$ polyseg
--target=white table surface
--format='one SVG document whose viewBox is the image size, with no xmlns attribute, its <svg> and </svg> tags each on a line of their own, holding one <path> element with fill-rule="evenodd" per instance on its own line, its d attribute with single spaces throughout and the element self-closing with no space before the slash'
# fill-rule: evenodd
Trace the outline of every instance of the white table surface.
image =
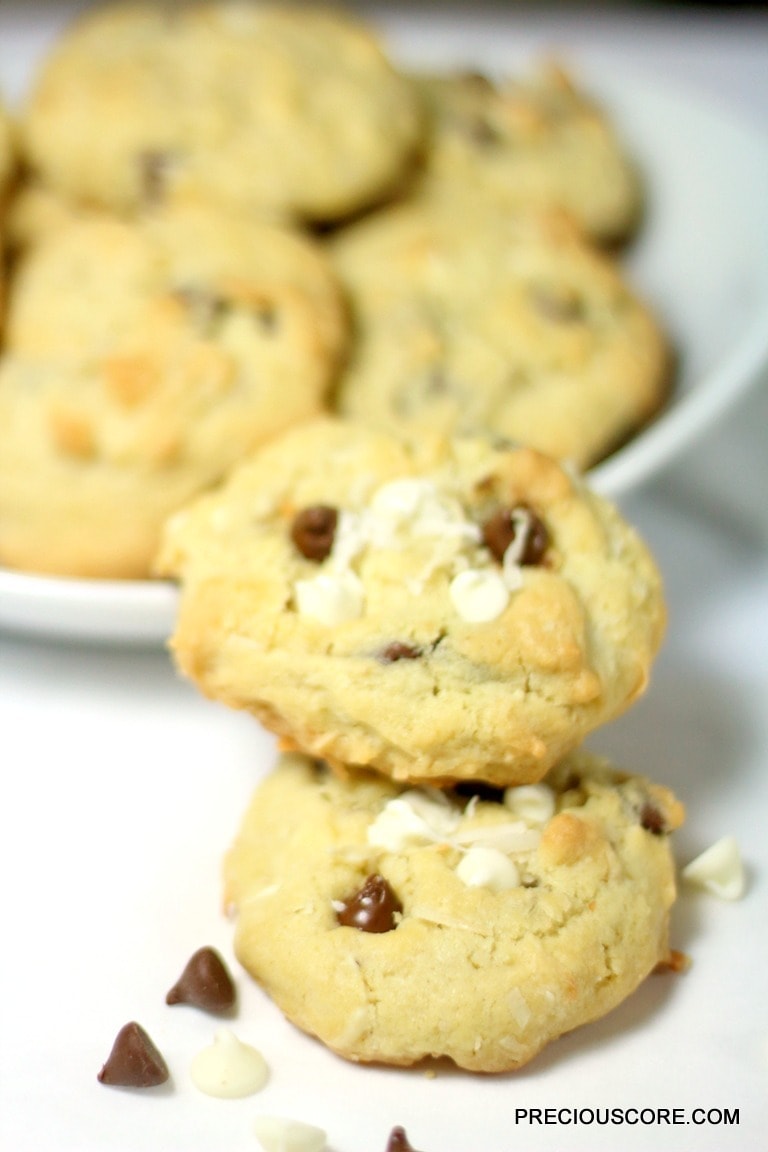
<svg viewBox="0 0 768 1152">
<path fill-rule="evenodd" d="M 694 958 L 686 976 L 656 976 L 606 1020 L 562 1039 L 515 1077 L 490 1078 L 349 1067 L 294 1031 L 248 981 L 232 957 L 231 927 L 219 909 L 219 862 L 259 774 L 275 758 L 272 742 L 253 721 L 204 700 L 176 677 L 164 652 L 90 649 L 0 635 L 0 886 L 3 929 L 0 945 L 0 1147 L 9 1151 L 258 1149 L 252 1119 L 262 1112 L 294 1116 L 326 1128 L 333 1152 L 384 1152 L 390 1127 L 400 1122 L 422 1152 L 483 1152 L 662 1149 L 671 1152 L 755 1152 L 768 1146 L 768 943 L 766 885 L 768 866 L 768 387 L 750 394 L 724 423 L 660 477 L 621 503 L 653 548 L 666 579 L 670 616 L 668 637 L 646 698 L 620 721 L 594 736 L 590 745 L 673 786 L 688 806 L 688 822 L 675 839 L 681 864 L 725 833 L 738 837 L 750 879 L 745 899 L 731 905 L 683 889 L 674 919 L 673 943 Z M 768 124 L 768 19 L 763 12 L 704 16 L 685 11 L 509 7 L 488 16 L 493 25 L 512 29 L 522 56 L 548 46 L 595 46 L 648 73 L 671 76 L 761 124 Z M 216 1023 L 191 1009 L 168 1009 L 163 997 L 192 952 L 204 942 L 217 946 L 232 965 L 242 1002 L 232 1029 L 263 1051 L 273 1071 L 265 1092 L 246 1101 L 223 1102 L 204 1097 L 189 1084 L 188 1062 L 211 1038 Z M 170 1087 L 144 1094 L 104 1089 L 95 1079 L 119 1027 L 132 1018 L 143 1023 L 165 1055 L 174 1074 Z M 515 1115 L 515 1108 L 683 1108 L 738 1110 L 738 1124 L 539 1124 Z M 0 49 L 8 88 L 21 83 L 14 64 L 13 29 L 0 12 Z M 37 5 L 41 44 L 74 5 Z M 467 43 L 480 33 L 483 5 L 450 7 L 467 25 Z M 389 5 L 382 22 L 397 36 L 406 11 Z"/>
</svg>

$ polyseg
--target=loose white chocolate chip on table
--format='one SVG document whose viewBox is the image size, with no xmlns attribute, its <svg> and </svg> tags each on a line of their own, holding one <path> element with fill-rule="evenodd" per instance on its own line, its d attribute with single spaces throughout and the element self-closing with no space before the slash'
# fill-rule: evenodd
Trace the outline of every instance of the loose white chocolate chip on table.
<svg viewBox="0 0 768 1152">
<path fill-rule="evenodd" d="M 279 1117 L 260 1116 L 257 1120 L 255 1126 L 256 1135 L 265 1152 L 322 1152 L 326 1147 L 326 1133 L 318 1127 L 302 1122 Z"/>
<path fill-rule="evenodd" d="M 257 1050 L 241 1041 L 229 1029 L 222 1029 L 216 1033 L 212 1044 L 198 1053 L 191 1065 L 190 1072 L 194 1084 L 204 1094 L 222 1098 L 239 1098 L 253 1094 L 263 1088 L 268 1078 L 268 1067 L 263 1057 Z"/>
<path fill-rule="evenodd" d="M 725 900 L 738 900 L 743 895 L 745 887 L 745 874 L 738 845 L 734 837 L 723 837 L 708 848 L 682 869 L 682 876 L 685 881 L 698 886 Z"/>
</svg>

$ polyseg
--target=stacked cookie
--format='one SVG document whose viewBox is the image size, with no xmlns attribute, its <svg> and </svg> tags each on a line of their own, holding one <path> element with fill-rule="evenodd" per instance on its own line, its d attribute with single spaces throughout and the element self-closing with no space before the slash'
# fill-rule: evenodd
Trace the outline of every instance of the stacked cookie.
<svg viewBox="0 0 768 1152">
<path fill-rule="evenodd" d="M 245 0 L 165 5 L 135 1 L 90 8 L 53 44 L 20 111 L 17 140 L 22 166 L 6 223 L 13 255 L 0 374 L 0 564 L 37 572 L 101 578 L 147 578 L 165 519 L 194 496 L 219 484 L 249 451 L 309 417 L 328 411 L 386 430 L 512 437 L 585 469 L 612 451 L 658 411 L 668 393 L 671 357 L 661 325 L 605 250 L 630 236 L 640 216 L 640 181 L 609 119 L 555 67 L 544 68 L 534 80 L 493 82 L 475 73 L 420 74 L 396 65 L 368 25 L 346 13 Z"/>
<path fill-rule="evenodd" d="M 665 609 L 659 575 L 645 546 L 614 509 L 541 452 L 479 437 L 451 437 L 425 431 L 417 439 L 326 416 L 284 433 L 235 470 L 227 484 L 178 513 L 168 524 L 157 570 L 180 583 L 180 609 L 172 646 L 179 668 L 208 696 L 250 713 L 279 737 L 287 754 L 257 792 L 226 865 L 226 899 L 237 915 L 236 949 L 242 962 L 294 1022 L 349 1059 L 401 1064 L 444 1055 L 466 1068 L 491 1072 L 517 1068 L 557 1035 L 602 1014 L 630 993 L 667 953 L 668 916 L 676 888 L 668 835 L 682 820 L 681 807 L 664 787 L 620 773 L 579 749 L 586 735 L 622 712 L 643 692 L 664 629 Z"/>
</svg>

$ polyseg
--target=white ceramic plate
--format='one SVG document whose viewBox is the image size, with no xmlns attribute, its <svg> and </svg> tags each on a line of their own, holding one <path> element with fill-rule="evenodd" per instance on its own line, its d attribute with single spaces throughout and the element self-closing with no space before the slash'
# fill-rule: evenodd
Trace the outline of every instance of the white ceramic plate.
<svg viewBox="0 0 768 1152">
<path fill-rule="evenodd" d="M 681 90 L 580 55 L 575 70 L 610 109 L 645 173 L 650 197 L 647 224 L 625 260 L 630 280 L 663 318 L 681 359 L 674 400 L 649 428 L 590 472 L 596 490 L 617 499 L 673 462 L 759 379 L 768 364 L 768 228 L 764 227 L 768 192 L 768 140 L 722 108 Z M 170 587 L 151 583 L 91 582 L 37 578 L 0 570 L 0 627 L 62 639 L 142 644 L 163 642 L 172 628 L 175 598 Z M 429 62 L 463 60 L 467 66 L 497 67 L 498 43 L 492 38 L 466 44 L 460 26 L 447 20 L 425 31 L 417 25 L 394 39 L 412 63 L 422 57 Z M 29 25 L 28 68 L 44 40 L 39 26 Z M 23 56 L 26 41 L 19 39 L 13 64 L 18 88 L 19 50 Z"/>
</svg>

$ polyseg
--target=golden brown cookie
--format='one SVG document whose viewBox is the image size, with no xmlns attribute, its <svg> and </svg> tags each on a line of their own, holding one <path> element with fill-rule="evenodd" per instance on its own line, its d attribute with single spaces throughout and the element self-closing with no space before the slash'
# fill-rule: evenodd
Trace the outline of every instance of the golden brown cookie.
<svg viewBox="0 0 768 1152">
<path fill-rule="evenodd" d="M 633 291 L 618 265 L 593 249 L 563 216 L 528 212 L 508 213 L 471 204 L 458 213 L 456 204 L 409 205 L 375 214 L 342 232 L 331 245 L 331 255 L 348 296 L 354 334 L 349 360 L 334 392 L 334 405 L 341 414 L 388 429 L 405 429 L 416 435 L 429 428 L 452 434 L 492 434 L 516 439 L 584 469 L 604 456 L 651 418 L 666 398 L 670 382 L 670 354 L 659 322 Z"/>
<path fill-rule="evenodd" d="M 401 779 L 436 781 L 465 778 L 508 784 L 535 781 L 590 731 L 620 713 L 644 691 L 666 615 L 658 573 L 644 544 L 613 508 L 540 453 L 476 438 L 449 440 L 435 434 L 409 440 L 339 420 L 319 419 L 290 431 L 253 455 L 222 489 L 171 519 L 157 569 L 181 583 L 180 612 L 172 644 L 178 665 L 208 696 L 250 711 L 288 743 L 345 769 L 347 765 L 367 766 Z"/>
<path fill-rule="evenodd" d="M 307 238 L 286 229 L 189 207 L 129 222 L 100 217 L 62 226 L 30 248 L 13 273 L 6 329 L 7 350 L 0 380 L 0 563 L 33 571 L 97 577 L 146 577 L 164 519 L 185 501 L 220 480 L 246 452 L 287 427 L 322 410 L 327 389 L 347 333 L 335 279 L 321 251 Z"/>
<path fill-rule="evenodd" d="M 422 104 L 413 84 L 393 67 L 373 31 L 351 14 L 322 7 L 229 0 L 180 5 L 135 1 L 96 8 L 82 15 L 60 39 L 44 63 L 22 117 L 22 140 L 28 163 L 45 182 L 67 196 L 122 211 L 190 199 L 213 201 L 225 207 L 304 220 L 336 220 L 380 200 L 403 180 L 423 135 Z"/>
<path fill-rule="evenodd" d="M 454 201 L 459 193 L 513 210 L 525 205 L 566 210 L 590 239 L 602 245 L 616 246 L 632 235 L 642 215 L 643 195 L 640 173 L 610 116 L 559 64 L 543 63 L 530 76 L 494 78 L 475 71 L 419 73 L 415 77 L 428 111 L 429 132 L 423 168 L 410 193 L 419 199 Z"/>
<path fill-rule="evenodd" d="M 349 1060 L 409 1065 L 427 1057 L 446 1057 L 472 1071 L 501 1072 L 519 1068 L 556 1037 L 601 1016 L 623 1001 L 668 953 L 669 912 L 675 897 L 675 872 L 668 836 L 682 821 L 683 809 L 668 790 L 582 753 L 569 758 L 537 785 L 495 792 L 404 788 L 370 775 L 340 780 L 319 762 L 288 755 L 257 789 L 225 865 L 225 899 L 237 919 L 235 945 L 239 959 L 291 1021 Z"/>
</svg>

